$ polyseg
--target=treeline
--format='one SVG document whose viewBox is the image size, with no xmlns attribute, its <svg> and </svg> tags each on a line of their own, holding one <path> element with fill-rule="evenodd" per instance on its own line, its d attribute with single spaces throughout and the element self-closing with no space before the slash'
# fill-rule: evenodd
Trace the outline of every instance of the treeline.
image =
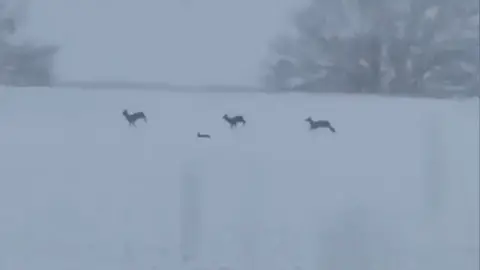
<svg viewBox="0 0 480 270">
<path fill-rule="evenodd" d="M 337 92 L 435 96 L 454 95 L 478 95 L 480 90 L 479 43 L 479 0 L 414 0 L 406 1 L 384 0 L 312 0 L 308 5 L 294 16 L 293 31 L 274 40 L 271 47 L 265 83 L 270 89 L 281 91 Z"/>
<path fill-rule="evenodd" d="M 0 85 L 21 86 L 51 86 L 54 81 L 54 57 L 58 50 L 58 46 L 44 45 L 39 45 L 25 42 L 23 43 L 14 42 L 12 41 L 18 31 L 20 19 L 12 12 L 11 3 L 19 4 L 18 0 L 14 1 L 0 0 Z"/>
</svg>

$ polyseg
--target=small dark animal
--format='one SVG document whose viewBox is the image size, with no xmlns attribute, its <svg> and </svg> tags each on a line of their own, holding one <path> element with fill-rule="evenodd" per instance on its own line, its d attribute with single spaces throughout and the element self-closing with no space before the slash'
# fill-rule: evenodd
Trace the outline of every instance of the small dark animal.
<svg viewBox="0 0 480 270">
<path fill-rule="evenodd" d="M 232 128 L 236 127 L 238 123 L 242 123 L 242 125 L 245 125 L 246 123 L 245 118 L 244 120 L 243 116 L 239 116 L 229 117 L 226 113 L 223 117 L 224 120 L 229 123 L 230 127 Z"/>
<path fill-rule="evenodd" d="M 197 137 L 200 138 L 206 138 L 210 139 L 212 137 L 208 134 L 202 134 L 199 132 L 197 132 Z"/>
<path fill-rule="evenodd" d="M 309 117 L 304 120 L 310 124 L 310 130 L 314 130 L 320 128 L 327 128 L 333 133 L 337 132 L 336 131 L 328 120 L 321 120 L 315 121 L 310 117 Z"/>
<path fill-rule="evenodd" d="M 123 114 L 128 122 L 129 122 L 129 125 L 132 126 L 136 127 L 135 122 L 139 119 L 143 119 L 147 124 L 147 119 L 144 113 L 142 112 L 138 112 L 131 114 L 130 115 L 126 109 L 124 111 L 123 109 Z"/>
</svg>

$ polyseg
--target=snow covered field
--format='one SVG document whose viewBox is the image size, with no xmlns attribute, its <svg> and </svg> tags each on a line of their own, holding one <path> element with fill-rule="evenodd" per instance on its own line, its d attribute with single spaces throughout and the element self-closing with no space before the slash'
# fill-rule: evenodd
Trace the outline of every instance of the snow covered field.
<svg viewBox="0 0 480 270">
<path fill-rule="evenodd" d="M 161 269 L 216 270 L 223 267 L 233 270 L 377 270 L 399 269 L 474 270 L 479 269 L 479 133 L 478 104 L 476 100 L 444 101 L 335 96 L 244 94 L 187 94 L 162 92 L 49 90 L 39 89 L 25 90 L 1 89 L 0 94 L 0 269 L 49 270 Z M 327 131 L 309 132 L 304 118 L 329 119 L 337 130 L 337 135 Z M 130 128 L 120 112 L 125 108 L 134 111 L 144 111 L 149 119 L 148 125 L 138 122 L 138 128 Z M 221 118 L 224 113 L 245 115 L 247 126 L 232 131 Z M 212 140 L 196 139 L 197 131 L 211 134 Z"/>
</svg>

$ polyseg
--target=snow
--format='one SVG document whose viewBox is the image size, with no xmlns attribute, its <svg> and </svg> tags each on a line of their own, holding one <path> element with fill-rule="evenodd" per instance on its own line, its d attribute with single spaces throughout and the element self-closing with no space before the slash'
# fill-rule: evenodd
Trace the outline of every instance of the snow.
<svg viewBox="0 0 480 270">
<path fill-rule="evenodd" d="M 474 100 L 441 101 L 437 100 L 290 94 L 216 94 L 127 91 L 86 91 L 67 89 L 4 89 L 0 90 L 0 269 L 83 269 L 250 269 L 302 270 L 317 269 L 396 269 L 475 270 L 479 268 L 479 135 L 478 102 Z M 336 135 L 324 130 L 309 132 L 304 118 L 329 119 L 337 130 Z M 123 109 L 145 112 L 149 121 L 131 129 L 121 114 Z M 248 125 L 232 131 L 222 119 L 223 113 L 244 115 Z M 197 132 L 211 134 L 212 140 L 196 139 Z"/>
</svg>

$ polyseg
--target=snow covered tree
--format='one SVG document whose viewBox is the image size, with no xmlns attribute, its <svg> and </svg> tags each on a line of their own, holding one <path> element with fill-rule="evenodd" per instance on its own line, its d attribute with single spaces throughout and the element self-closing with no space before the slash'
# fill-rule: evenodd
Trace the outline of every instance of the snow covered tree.
<svg viewBox="0 0 480 270">
<path fill-rule="evenodd" d="M 20 18 L 12 13 L 11 3 L 14 1 L 0 0 L 0 84 L 18 86 L 49 86 L 53 84 L 53 63 L 54 57 L 59 47 L 49 45 L 21 44 L 15 43 L 11 41 L 17 32 Z M 21 1 L 15 1 L 17 5 Z"/>
<path fill-rule="evenodd" d="M 479 84 L 478 73 L 479 69 L 478 40 L 478 0 L 414 0 L 408 1 L 380 0 L 311 0 L 310 4 L 296 15 L 294 23 L 294 34 L 281 36 L 272 43 L 273 60 L 268 71 L 268 86 L 280 90 L 329 91 L 352 92 L 426 94 L 443 93 L 449 89 L 456 87 L 466 92 L 478 89 Z"/>
</svg>

